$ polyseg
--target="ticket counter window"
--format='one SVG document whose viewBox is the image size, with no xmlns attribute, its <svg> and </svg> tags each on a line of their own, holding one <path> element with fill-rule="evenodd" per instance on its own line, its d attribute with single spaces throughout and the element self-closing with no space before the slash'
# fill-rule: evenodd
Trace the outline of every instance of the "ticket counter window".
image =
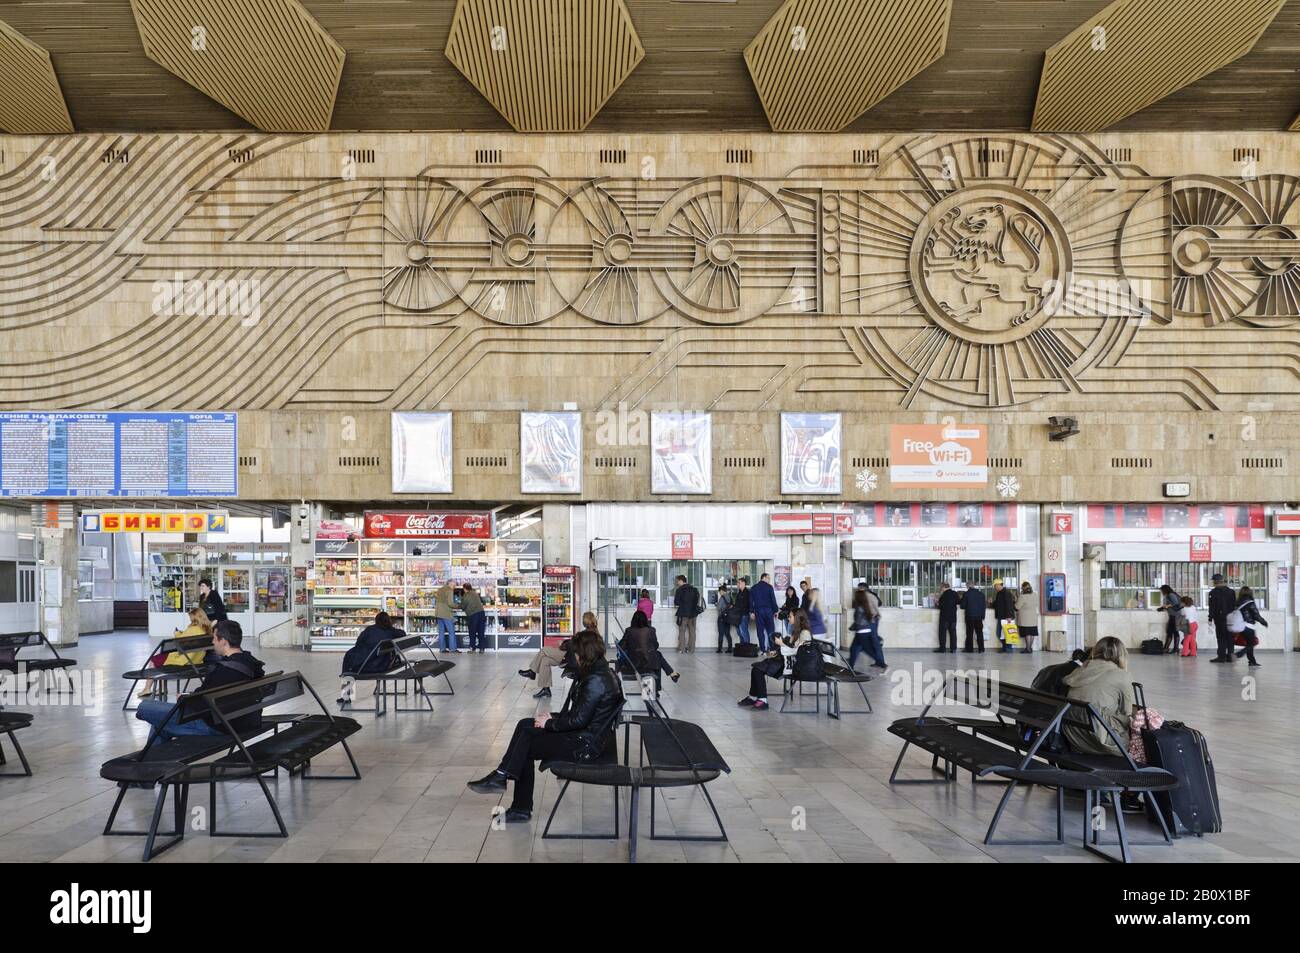
<svg viewBox="0 0 1300 953">
<path fill-rule="evenodd" d="M 1169 585 L 1181 596 L 1191 596 L 1201 608 L 1207 605 L 1213 575 L 1222 573 L 1228 586 L 1235 591 L 1246 585 L 1252 589 L 1257 606 L 1262 610 L 1268 609 L 1268 562 L 1113 562 L 1104 563 L 1101 576 L 1101 608 L 1106 609 L 1154 609 L 1161 604 L 1160 585 Z"/>
<path fill-rule="evenodd" d="M 1002 579 L 1006 585 L 1019 585 L 1020 563 L 1015 561 L 876 560 L 854 560 L 853 565 L 854 584 L 864 581 L 878 594 L 883 606 L 895 608 L 933 608 L 941 584 L 945 582 L 958 587 L 979 588 L 991 592 L 994 579 Z"/>
</svg>

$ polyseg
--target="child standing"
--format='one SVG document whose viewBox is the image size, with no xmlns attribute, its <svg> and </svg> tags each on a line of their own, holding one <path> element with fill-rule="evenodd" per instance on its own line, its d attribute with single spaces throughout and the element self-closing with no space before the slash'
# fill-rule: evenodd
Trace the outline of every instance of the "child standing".
<svg viewBox="0 0 1300 953">
<path fill-rule="evenodd" d="M 1196 639 L 1198 627 L 1198 621 L 1197 610 L 1191 598 L 1184 595 L 1181 600 L 1183 607 L 1179 614 L 1186 624 L 1187 630 L 1182 644 L 1181 657 L 1195 657 L 1197 653 L 1197 646 Z"/>
</svg>

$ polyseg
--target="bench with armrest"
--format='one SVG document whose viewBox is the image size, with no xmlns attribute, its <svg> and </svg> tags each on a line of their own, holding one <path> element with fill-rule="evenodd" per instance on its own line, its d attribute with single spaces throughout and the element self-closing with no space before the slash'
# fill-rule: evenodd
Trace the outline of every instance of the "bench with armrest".
<svg viewBox="0 0 1300 953">
<path fill-rule="evenodd" d="M 636 862 L 639 795 L 642 788 L 651 790 L 651 840 L 727 841 L 726 831 L 706 785 L 730 769 L 699 725 L 668 718 L 656 699 L 646 699 L 646 714 L 630 715 L 621 720 L 625 730 L 624 759 L 622 764 L 616 763 L 614 738 L 606 745 L 604 754 L 598 763 L 544 762 L 540 767 L 564 782 L 543 831 L 542 838 L 615 839 L 619 836 L 618 788 L 629 788 L 629 861 Z M 550 828 L 569 785 L 575 782 L 588 785 L 613 787 L 615 792 L 615 822 L 613 835 L 550 834 Z M 657 832 L 654 792 L 659 788 L 699 786 L 718 826 L 718 835 L 661 834 Z M 640 755 L 638 765 L 630 765 L 628 738 L 632 726 L 639 727 Z"/>
<path fill-rule="evenodd" d="M 399 699 L 408 694 L 407 686 L 413 684 L 415 691 L 429 711 L 434 711 L 430 697 L 434 695 L 455 695 L 448 673 L 456 663 L 436 657 L 425 659 L 412 657 L 408 653 L 419 648 L 432 649 L 422 635 L 418 634 L 380 641 L 362 663 L 363 671 L 373 658 L 384 661 L 389 667 L 380 671 L 351 674 L 356 682 L 374 682 L 374 713 L 378 718 L 389 711 L 389 697 L 393 699 L 391 711 L 398 712 L 427 710 L 421 706 L 403 706 Z M 425 689 L 423 680 L 443 676 L 449 689 L 445 692 L 432 692 Z"/>
<path fill-rule="evenodd" d="M 67 677 L 65 669 L 76 666 L 76 660 L 62 657 L 48 640 L 43 632 L 35 631 L 23 633 L 0 634 L 0 671 L 8 671 L 17 675 L 20 663 L 29 672 L 64 671 L 66 687 L 57 689 L 56 694 L 71 694 L 73 690 L 71 681 Z M 42 646 L 46 647 L 53 657 L 28 658 L 18 659 L 18 653 L 25 648 Z"/>
<path fill-rule="evenodd" d="M 153 680 L 160 688 L 158 693 L 163 701 L 169 700 L 169 686 L 175 682 L 179 694 L 184 692 L 191 680 L 201 680 L 211 670 L 209 665 L 191 662 L 188 656 L 202 652 L 211 647 L 212 638 L 204 635 L 188 636 L 175 635 L 160 640 L 139 668 L 123 673 L 122 677 L 131 681 L 121 711 L 134 711 L 129 705 L 137 683 L 142 680 Z M 187 662 L 179 665 L 150 666 L 149 661 L 160 655 L 166 656 L 174 653 L 185 653 Z"/>
<path fill-rule="evenodd" d="M 31 713 L 11 711 L 0 709 L 0 735 L 7 736 L 23 768 L 23 772 L 7 771 L 0 771 L 0 777 L 9 776 L 32 777 L 32 770 L 23 750 L 15 735 L 17 731 L 30 726 L 34 717 Z M 5 766 L 7 762 L 2 745 L 0 745 L 0 766 Z"/>
<path fill-rule="evenodd" d="M 1118 793 L 1160 790 L 1175 782 L 1167 772 L 1138 766 L 1126 756 L 1116 759 L 1049 750 L 1044 743 L 1057 736 L 1063 723 L 1090 726 L 1095 721 L 1106 724 L 1090 706 L 1021 686 L 998 681 L 994 698 L 991 681 L 982 684 L 955 676 L 948 677 L 940 694 L 927 704 L 919 717 L 897 720 L 888 730 L 905 741 L 890 777 L 891 784 L 955 782 L 958 769 L 970 771 L 973 781 L 992 775 L 1007 783 L 984 839 L 985 844 L 1004 846 L 1052 845 L 1064 843 L 1064 792 L 1070 790 L 1085 793 L 1085 848 L 1113 860 L 1098 848 L 1096 835 L 1090 844 L 1086 829 L 1093 823 L 1091 815 L 1094 802 L 1100 807 L 1110 795 L 1117 816 L 1120 812 Z M 1016 787 L 1021 784 L 1049 787 L 1056 790 L 1056 838 L 1052 840 L 995 841 L 993 836 Z M 939 760 L 944 764 L 941 779 L 898 779 L 897 774 L 907 750 L 911 744 L 933 755 L 932 770 L 939 771 Z M 984 719 L 929 716 L 934 704 L 941 702 L 990 712 Z M 1130 856 L 1122 818 L 1117 822 L 1124 861 Z M 1172 843 L 1163 821 L 1164 843 Z"/>
<path fill-rule="evenodd" d="M 360 772 L 346 739 L 362 727 L 355 720 L 331 714 L 309 683 L 296 671 L 182 695 L 171 717 L 178 726 L 202 719 L 221 728 L 222 734 L 181 736 L 159 741 L 153 731 L 143 750 L 103 763 L 100 776 L 117 784 L 120 790 L 104 829 L 104 835 L 145 836 L 143 860 L 147 861 L 183 840 L 190 785 L 209 785 L 209 836 L 244 837 L 288 837 L 288 831 L 263 776 L 281 769 L 309 780 L 360 779 Z M 218 831 L 216 823 L 216 784 L 223 781 L 256 780 L 276 821 L 278 832 Z M 152 819 L 146 831 L 113 830 L 113 824 L 128 789 L 158 789 Z M 312 760 L 336 745 L 341 745 L 353 770 L 350 775 L 320 775 L 309 772 Z M 322 714 L 263 715 L 264 710 L 310 693 Z M 169 787 L 172 791 L 174 819 L 172 831 L 159 831 Z M 232 724 L 257 715 L 256 726 L 237 732 Z M 155 848 L 159 836 L 167 840 Z"/>
</svg>

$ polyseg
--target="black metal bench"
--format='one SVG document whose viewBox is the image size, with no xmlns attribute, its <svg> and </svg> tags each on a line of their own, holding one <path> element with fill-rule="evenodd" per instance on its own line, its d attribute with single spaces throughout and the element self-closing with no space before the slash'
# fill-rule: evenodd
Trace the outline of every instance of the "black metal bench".
<svg viewBox="0 0 1300 953">
<path fill-rule="evenodd" d="M 56 694 L 72 694 L 74 690 L 65 670 L 76 665 L 76 660 L 62 657 L 48 640 L 43 632 L 36 631 L 23 633 L 0 634 L 0 671 L 8 671 L 18 675 L 20 663 L 29 672 L 64 671 L 65 688 L 56 689 Z M 17 655 L 23 648 L 45 646 L 54 657 L 30 658 L 17 659 Z"/>
<path fill-rule="evenodd" d="M 30 726 L 34 716 L 30 713 L 0 710 L 0 734 L 8 737 L 23 768 L 23 772 L 0 771 L 0 776 L 18 776 L 32 777 L 32 770 L 23 750 L 15 735 L 17 731 Z M 0 766 L 7 764 L 2 745 L 0 745 Z"/>
<path fill-rule="evenodd" d="M 183 736 L 158 742 L 155 731 L 141 751 L 103 763 L 100 776 L 117 784 L 120 789 L 103 831 L 105 835 L 146 836 L 142 860 L 147 861 L 183 840 L 190 785 L 209 785 L 209 835 L 231 837 L 288 837 L 288 831 L 263 776 L 284 768 L 291 777 L 296 773 L 306 780 L 360 779 L 361 773 L 345 739 L 362 727 L 355 720 L 332 715 L 300 672 L 276 675 L 181 696 L 171 717 L 180 725 L 204 718 L 223 727 L 224 734 Z M 271 809 L 279 833 L 216 830 L 216 784 L 223 781 L 256 780 Z M 149 789 L 158 788 L 150 826 L 144 831 L 113 830 L 113 824 L 128 789 Z M 352 767 L 352 775 L 320 775 L 309 773 L 312 760 L 335 745 L 341 745 Z M 261 717 L 264 710 L 301 696 L 308 692 L 320 707 L 321 715 L 279 715 Z M 173 831 L 158 831 L 169 787 L 172 791 L 174 819 Z M 255 729 L 238 732 L 231 727 L 233 722 L 257 714 L 260 722 Z M 168 840 L 155 848 L 158 836 Z"/>
<path fill-rule="evenodd" d="M 389 711 L 389 698 L 393 698 L 392 711 L 397 712 L 426 710 L 420 706 L 402 706 L 399 699 L 409 694 L 408 686 L 413 684 L 415 691 L 430 712 L 434 710 L 430 697 L 436 695 L 455 695 L 449 674 L 455 663 L 437 657 L 436 651 L 431 659 L 413 659 L 406 652 L 419 648 L 433 650 L 421 634 L 380 641 L 361 665 L 363 670 L 374 657 L 384 660 L 390 667 L 382 671 L 358 674 L 348 673 L 357 682 L 374 682 L 374 713 L 378 718 Z M 445 692 L 430 692 L 424 688 L 424 679 L 444 677 L 449 689 Z"/>
<path fill-rule="evenodd" d="M 1110 794 L 1116 814 L 1121 812 L 1117 794 L 1127 791 L 1150 791 L 1168 787 L 1173 778 L 1165 772 L 1138 766 L 1125 754 L 1121 759 L 1048 750 L 1044 743 L 1057 736 L 1065 721 L 1084 726 L 1104 722 L 1090 706 L 1014 684 L 998 682 L 994 699 L 993 684 L 954 677 L 947 678 L 942 690 L 915 719 L 899 719 L 888 730 L 906 741 L 890 775 L 890 784 L 955 782 L 959 768 L 971 773 L 973 782 L 992 774 L 1007 784 L 984 838 L 984 844 L 1004 846 L 1056 845 L 1064 843 L 1064 793 L 1068 790 L 1083 792 L 1090 825 L 1093 796 L 1099 806 Z M 994 841 L 994 833 L 1017 786 L 1022 784 L 1050 787 L 1056 790 L 1056 838 L 1052 840 Z M 939 771 L 939 761 L 943 762 L 942 779 L 898 779 L 897 773 L 910 744 L 932 754 L 931 771 Z M 987 719 L 927 717 L 932 707 L 941 700 L 990 712 Z M 1122 820 L 1118 822 L 1124 860 L 1128 859 L 1128 844 Z M 1166 844 L 1171 843 L 1167 828 L 1157 814 Z M 1085 848 L 1114 860 L 1088 842 L 1085 835 Z M 1113 741 L 1119 742 L 1113 732 L 1105 726 Z"/>
<path fill-rule="evenodd" d="M 153 680 L 161 687 L 157 694 L 164 701 L 169 700 L 169 686 L 174 682 L 177 686 L 177 694 L 183 693 L 193 679 L 201 680 L 210 670 L 210 666 L 188 661 L 189 654 L 210 648 L 212 644 L 211 636 L 185 636 L 175 635 L 160 640 L 139 668 L 123 673 L 122 677 L 131 681 L 121 711 L 135 711 L 129 706 L 136 686 L 140 680 Z M 187 664 L 175 665 L 151 666 L 148 662 L 159 655 L 168 655 L 179 652 L 186 653 Z"/>
<path fill-rule="evenodd" d="M 544 762 L 539 766 L 564 782 L 553 806 L 542 834 L 543 839 L 619 839 L 619 787 L 629 788 L 629 861 L 636 862 L 639 795 L 642 788 L 651 790 L 651 839 L 663 840 L 727 842 L 726 830 L 705 785 L 730 769 L 700 726 L 687 722 L 669 719 L 656 699 L 646 698 L 647 714 L 629 716 L 620 721 L 624 728 L 624 758 L 622 764 L 617 763 L 614 737 L 607 742 L 601 759 L 595 763 Z M 614 788 L 614 829 L 612 834 L 551 834 L 550 829 L 569 786 L 574 783 Z M 655 789 L 699 786 L 718 826 L 719 835 L 658 834 L 656 826 Z M 640 764 L 629 765 L 631 729 L 640 728 Z"/>
<path fill-rule="evenodd" d="M 782 676 L 783 698 L 780 711 L 785 712 L 789 702 L 795 699 L 797 685 L 799 697 L 804 697 L 802 684 L 814 681 L 815 706 L 811 712 L 805 708 L 794 710 L 792 713 L 819 713 L 822 694 L 821 685 L 826 685 L 827 715 L 836 720 L 845 714 L 872 713 L 873 708 L 864 686 L 874 678 L 870 675 L 858 673 L 851 669 L 835 644 L 830 641 L 813 637 L 813 642 L 821 651 L 823 658 L 823 670 L 820 677 L 814 679 L 798 676 L 793 672 L 787 672 Z M 866 706 L 862 709 L 844 709 L 841 704 L 840 685 L 857 685 Z"/>
</svg>

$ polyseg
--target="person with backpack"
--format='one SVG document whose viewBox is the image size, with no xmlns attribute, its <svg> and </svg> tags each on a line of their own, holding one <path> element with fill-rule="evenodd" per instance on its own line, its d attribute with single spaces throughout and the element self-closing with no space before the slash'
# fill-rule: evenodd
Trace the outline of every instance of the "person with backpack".
<svg viewBox="0 0 1300 953">
<path fill-rule="evenodd" d="M 1167 584 L 1160 587 L 1162 603 L 1157 610 L 1166 613 L 1166 635 L 1164 645 L 1164 651 L 1169 654 L 1177 654 L 1179 650 L 1180 631 L 1178 619 L 1182 606 L 1180 596 Z"/>
<path fill-rule="evenodd" d="M 250 653 L 242 650 L 242 628 L 237 622 L 226 619 L 215 624 L 213 631 L 213 648 L 205 655 L 204 664 L 211 667 L 203 679 L 199 691 L 214 689 L 260 678 L 264 675 L 264 664 Z M 183 736 L 214 736 L 227 734 L 224 726 L 211 713 L 184 723 L 175 722 L 176 704 L 158 700 L 142 700 L 136 710 L 136 718 L 151 724 L 150 740 L 164 741 Z M 256 711 L 231 720 L 230 727 L 241 736 L 257 730 L 261 724 L 261 713 Z"/>
<path fill-rule="evenodd" d="M 723 644 L 725 641 L 728 653 L 732 652 L 731 619 L 731 614 L 733 607 L 733 596 L 724 581 L 718 585 L 716 604 L 718 638 L 717 653 L 723 653 Z"/>
<path fill-rule="evenodd" d="M 1229 628 L 1228 619 L 1229 614 L 1235 611 L 1237 604 L 1236 594 L 1226 583 L 1222 574 L 1216 573 L 1212 576 L 1213 587 L 1210 592 L 1208 600 L 1208 612 L 1210 621 L 1214 624 L 1217 647 L 1216 657 L 1210 661 L 1217 663 L 1230 663 L 1235 661 L 1233 638 Z"/>
<path fill-rule="evenodd" d="M 852 625 L 854 636 L 850 649 L 849 668 L 856 673 L 856 661 L 861 654 L 869 654 L 873 660 L 873 667 L 883 670 L 887 668 L 884 660 L 882 644 L 877 631 L 880 619 L 880 607 L 878 597 L 864 584 L 855 589 L 852 602 L 853 618 Z"/>
<path fill-rule="evenodd" d="M 1254 649 L 1258 642 L 1254 626 L 1261 625 L 1268 628 L 1268 624 L 1259 611 L 1253 596 L 1253 591 L 1247 586 L 1243 586 L 1238 593 L 1236 610 L 1228 615 L 1229 629 L 1234 635 L 1234 641 L 1243 646 L 1235 652 L 1237 658 L 1245 656 L 1250 667 L 1261 667 L 1254 656 Z"/>
<path fill-rule="evenodd" d="M 797 610 L 792 621 L 793 634 L 776 640 L 776 648 L 766 657 L 751 664 L 751 681 L 749 693 L 738 702 L 739 706 L 761 711 L 768 708 L 766 679 L 771 678 L 781 678 L 788 672 L 793 671 L 795 659 L 801 648 L 808 646 L 816 653 L 817 659 L 821 659 L 821 652 L 815 645 L 807 614 L 801 610 Z"/>
<path fill-rule="evenodd" d="M 984 591 L 976 586 L 970 586 L 961 594 L 960 603 L 964 613 L 965 641 L 963 651 L 967 653 L 977 651 L 982 654 L 985 650 L 984 635 L 984 624 L 987 611 L 987 600 Z"/>
<path fill-rule="evenodd" d="M 684 575 L 676 576 L 677 583 L 674 595 L 675 618 L 678 628 L 678 652 L 694 653 L 696 637 L 696 619 L 703 611 L 699 590 L 689 583 Z"/>
</svg>

